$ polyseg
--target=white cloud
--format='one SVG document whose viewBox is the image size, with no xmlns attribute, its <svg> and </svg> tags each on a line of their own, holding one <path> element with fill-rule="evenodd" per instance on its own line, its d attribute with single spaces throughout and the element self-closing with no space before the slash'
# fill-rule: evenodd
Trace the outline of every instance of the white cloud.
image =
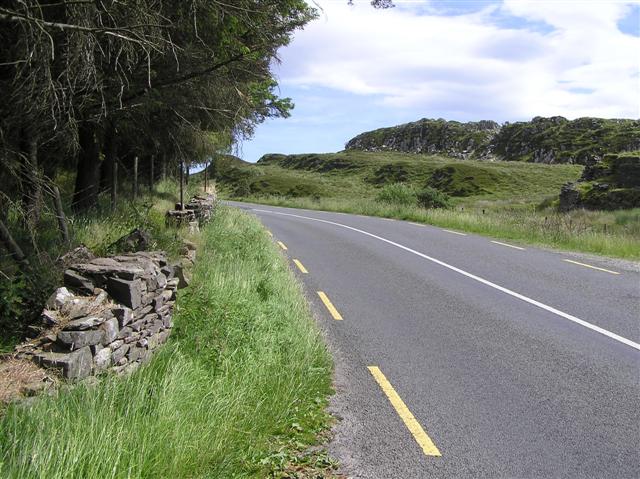
<svg viewBox="0 0 640 479">
<path fill-rule="evenodd" d="M 280 78 L 283 85 L 302 87 L 323 87 L 364 96 L 369 95 L 384 108 L 420 110 L 418 117 L 441 116 L 452 119 L 525 119 L 537 115 L 628 117 L 640 118 L 640 38 L 621 33 L 616 23 L 628 13 L 628 6 L 621 2 L 535 1 L 507 0 L 501 5 L 487 7 L 478 12 L 455 16 L 438 15 L 426 4 L 409 3 L 393 10 L 377 11 L 364 4 L 348 7 L 346 0 L 320 1 L 323 11 L 320 18 L 298 33 L 291 45 L 281 52 Z M 545 32 L 532 27 L 533 22 L 543 22 L 551 27 Z"/>
</svg>

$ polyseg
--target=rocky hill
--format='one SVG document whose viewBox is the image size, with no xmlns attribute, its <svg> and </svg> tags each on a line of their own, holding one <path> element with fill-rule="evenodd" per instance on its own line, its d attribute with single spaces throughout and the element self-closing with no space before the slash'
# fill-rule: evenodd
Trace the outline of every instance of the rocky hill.
<svg viewBox="0 0 640 479">
<path fill-rule="evenodd" d="M 537 117 L 527 122 L 506 123 L 502 125 L 492 121 L 484 121 L 464 123 L 453 121 L 426 119 L 393 127 L 383 128 L 360 134 L 346 144 L 346 150 L 383 151 L 441 154 L 457 158 L 470 159 L 492 159 L 512 161 L 523 161 L 552 164 L 556 163 L 589 164 L 595 158 L 601 158 L 605 155 L 640 150 L 640 120 L 620 119 L 582 118 L 571 121 L 559 116 L 549 118 Z"/>
</svg>

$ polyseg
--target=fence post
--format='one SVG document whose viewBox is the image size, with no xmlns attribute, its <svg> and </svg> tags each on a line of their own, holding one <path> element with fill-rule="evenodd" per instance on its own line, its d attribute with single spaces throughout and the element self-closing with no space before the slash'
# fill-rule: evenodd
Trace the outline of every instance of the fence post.
<svg viewBox="0 0 640 479">
<path fill-rule="evenodd" d="M 116 160 L 113 165 L 112 177 L 111 194 L 111 207 L 112 211 L 115 211 L 117 204 L 117 194 L 118 172 L 118 163 Z"/>
<path fill-rule="evenodd" d="M 133 183 L 133 199 L 136 200 L 138 195 L 138 156 L 134 156 L 134 162 Z"/>
<path fill-rule="evenodd" d="M 54 202 L 58 224 L 63 240 L 66 244 L 70 244 L 70 239 L 66 219 L 62 205 L 61 197 L 58 186 L 53 185 Z"/>
<path fill-rule="evenodd" d="M 180 210 L 184 210 L 183 190 L 184 176 L 184 163 L 182 159 L 180 161 Z"/>
</svg>

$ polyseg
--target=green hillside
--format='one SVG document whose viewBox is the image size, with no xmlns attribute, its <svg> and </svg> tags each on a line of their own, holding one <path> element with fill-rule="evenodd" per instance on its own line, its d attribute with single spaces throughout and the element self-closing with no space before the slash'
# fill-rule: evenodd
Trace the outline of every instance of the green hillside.
<svg viewBox="0 0 640 479">
<path fill-rule="evenodd" d="M 231 197 L 262 196 L 272 195 L 295 198 L 299 197 L 349 199 L 375 198 L 382 187 L 389 184 L 402 182 L 417 189 L 432 186 L 452 196 L 454 203 L 468 206 L 507 201 L 514 204 L 534 204 L 557 195 L 563 183 L 578 180 L 583 167 L 575 165 L 555 165 L 459 160 L 437 155 L 421 155 L 391 152 L 367 152 L 354 150 L 328 154 L 265 155 L 254 165 L 226 156 L 214 161 L 210 169 L 211 176 L 216 179 L 222 192 Z"/>
</svg>

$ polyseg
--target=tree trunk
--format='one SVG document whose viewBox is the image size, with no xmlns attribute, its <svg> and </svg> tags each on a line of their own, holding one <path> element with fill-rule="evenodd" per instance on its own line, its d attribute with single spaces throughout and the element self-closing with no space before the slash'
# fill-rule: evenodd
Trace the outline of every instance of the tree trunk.
<svg viewBox="0 0 640 479">
<path fill-rule="evenodd" d="M 180 210 L 184 210 L 184 194 L 183 190 L 184 186 L 184 164 L 182 160 L 180 162 Z"/>
<path fill-rule="evenodd" d="M 100 161 L 99 154 L 99 145 L 96 136 L 96 129 L 94 125 L 87 123 L 82 123 L 78 130 L 80 148 L 78 159 L 75 187 L 72 204 L 73 210 L 78 213 L 85 212 L 95 206 L 97 201 Z"/>
<path fill-rule="evenodd" d="M 32 132 L 25 129 L 23 133 L 24 137 L 23 150 L 25 157 L 23 164 L 24 168 L 22 184 L 23 196 L 22 200 L 25 214 L 24 219 L 29 228 L 34 229 L 39 220 L 41 211 L 42 195 L 42 177 L 38 162 L 38 147 L 37 136 Z"/>
<path fill-rule="evenodd" d="M 15 241 L 3 222 L 0 220 L 0 239 L 16 261 L 20 263 L 27 263 L 26 258 L 24 254 L 21 249 Z"/>
<path fill-rule="evenodd" d="M 161 175 L 163 181 L 166 180 L 167 174 L 167 166 L 166 153 L 161 153 Z"/>
<path fill-rule="evenodd" d="M 186 164 L 185 171 L 185 184 L 187 185 L 189 184 L 189 180 L 190 172 L 189 164 Z"/>
</svg>

